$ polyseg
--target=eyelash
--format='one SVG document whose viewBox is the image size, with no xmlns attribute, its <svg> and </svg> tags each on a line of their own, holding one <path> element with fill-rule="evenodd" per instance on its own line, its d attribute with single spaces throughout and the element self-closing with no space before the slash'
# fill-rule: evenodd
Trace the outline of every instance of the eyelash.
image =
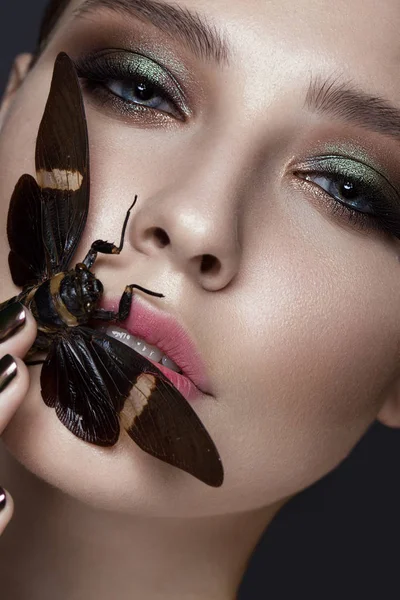
<svg viewBox="0 0 400 600">
<path fill-rule="evenodd" d="M 332 215 L 346 220 L 354 228 L 361 231 L 378 231 L 386 233 L 400 239 L 400 198 L 396 191 L 386 179 L 386 184 L 391 187 L 391 194 L 395 194 L 396 198 L 391 200 L 376 186 L 367 183 L 360 177 L 353 175 L 348 175 L 330 166 L 330 170 L 295 171 L 294 175 L 310 183 L 314 188 L 318 188 L 318 193 L 328 200 L 328 207 Z M 321 186 L 311 181 L 311 178 L 325 178 L 340 187 L 347 183 L 354 185 L 355 189 L 359 191 L 358 196 L 362 198 L 368 197 L 371 212 L 364 212 L 351 207 L 345 200 L 340 200 Z"/>
<path fill-rule="evenodd" d="M 97 53 L 82 57 L 75 61 L 76 68 L 84 89 L 100 103 L 102 107 L 107 105 L 125 115 L 134 113 L 155 112 L 167 117 L 173 117 L 181 121 L 186 119 L 188 111 L 183 93 L 177 81 L 162 67 L 146 56 L 135 53 L 128 53 L 116 50 Z M 153 91 L 152 98 L 157 97 L 171 106 L 171 112 L 130 100 L 125 99 L 109 87 L 111 83 L 120 85 L 131 89 L 133 96 L 136 92 L 135 88 L 140 84 L 144 84 Z M 171 92 L 143 72 L 146 69 L 158 71 L 164 79 L 168 81 Z"/>
</svg>

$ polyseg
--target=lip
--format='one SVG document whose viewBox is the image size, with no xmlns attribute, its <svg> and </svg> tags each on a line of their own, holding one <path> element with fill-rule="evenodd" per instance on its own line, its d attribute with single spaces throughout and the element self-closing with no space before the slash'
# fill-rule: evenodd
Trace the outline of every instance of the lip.
<svg viewBox="0 0 400 600">
<path fill-rule="evenodd" d="M 201 394 L 210 394 L 211 387 L 206 372 L 206 368 L 194 343 L 183 326 L 176 321 L 171 315 L 147 305 L 138 296 L 134 295 L 129 316 L 125 321 L 114 324 L 123 327 L 132 335 L 141 338 L 149 344 L 156 346 L 181 368 L 182 374 L 177 373 L 160 364 L 150 360 L 171 382 L 187 400 L 193 400 Z M 116 310 L 120 300 L 103 299 L 100 307 L 106 310 Z"/>
</svg>

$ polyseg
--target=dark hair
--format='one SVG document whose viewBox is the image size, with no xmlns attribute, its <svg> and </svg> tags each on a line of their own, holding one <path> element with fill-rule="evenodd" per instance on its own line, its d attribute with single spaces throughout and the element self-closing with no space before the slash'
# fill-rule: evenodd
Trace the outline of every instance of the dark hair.
<svg viewBox="0 0 400 600">
<path fill-rule="evenodd" d="M 70 2 L 70 0 L 49 0 L 44 12 L 39 32 L 36 50 L 36 55 L 40 54 L 46 45 L 52 32 L 63 13 Z"/>
</svg>

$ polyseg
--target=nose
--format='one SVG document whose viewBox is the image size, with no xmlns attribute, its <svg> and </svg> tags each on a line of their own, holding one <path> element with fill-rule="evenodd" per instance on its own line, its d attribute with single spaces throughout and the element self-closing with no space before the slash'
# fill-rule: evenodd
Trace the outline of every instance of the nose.
<svg viewBox="0 0 400 600">
<path fill-rule="evenodd" d="M 207 291 L 223 290 L 233 280 L 239 269 L 241 254 L 238 223 L 240 196 L 237 186 L 237 177 L 232 172 L 232 167 L 223 155 L 219 157 L 209 155 L 208 158 L 193 160 L 192 164 L 176 167 L 176 175 L 173 183 L 170 182 L 154 194 L 138 202 L 135 208 L 137 212 L 131 222 L 130 239 L 132 245 L 137 251 L 162 260 L 168 260 L 175 269 L 179 269 Z"/>
</svg>

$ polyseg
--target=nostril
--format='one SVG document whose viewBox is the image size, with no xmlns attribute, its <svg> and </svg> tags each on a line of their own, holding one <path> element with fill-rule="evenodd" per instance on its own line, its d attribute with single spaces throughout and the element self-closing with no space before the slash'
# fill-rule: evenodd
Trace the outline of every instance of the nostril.
<svg viewBox="0 0 400 600">
<path fill-rule="evenodd" d="M 221 264 L 219 260 L 213 255 L 206 254 L 202 256 L 201 267 L 201 273 L 214 274 L 218 274 L 221 268 Z"/>
<path fill-rule="evenodd" d="M 153 231 L 153 236 L 157 243 L 159 247 L 163 248 L 170 244 L 170 240 L 167 234 L 163 229 L 159 228 L 155 228 Z"/>
</svg>

